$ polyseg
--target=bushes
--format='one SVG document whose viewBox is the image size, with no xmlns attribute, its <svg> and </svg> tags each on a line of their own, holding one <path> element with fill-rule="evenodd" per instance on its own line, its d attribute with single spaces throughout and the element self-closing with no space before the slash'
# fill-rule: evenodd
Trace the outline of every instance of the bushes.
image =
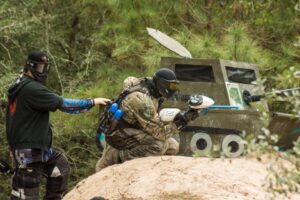
<svg viewBox="0 0 300 200">
<path fill-rule="evenodd" d="M 254 2 L 248 1 L 205 1 L 197 0 L 176 2 L 171 0 L 161 1 L 114 0 L 110 1 L 83 0 L 69 1 L 48 0 L 40 1 L 33 0 L 20 2 L 12 0 L 0 5 L 0 97 L 2 101 L 6 99 L 5 92 L 23 64 L 27 53 L 34 49 L 43 49 L 49 52 L 52 67 L 48 84 L 51 89 L 64 96 L 80 98 L 101 96 L 114 97 L 120 89 L 124 78 L 129 75 L 140 76 L 151 76 L 159 66 L 160 56 L 178 56 L 164 48 L 147 35 L 146 27 L 156 28 L 175 38 L 191 51 L 192 55 L 197 58 L 209 58 L 232 59 L 255 63 L 259 66 L 264 79 L 266 88 L 270 91 L 274 88 L 282 89 L 290 87 L 299 87 L 299 78 L 293 75 L 300 71 L 299 62 L 299 10 L 297 10 L 298 1 L 274 1 L 270 0 Z M 52 115 L 51 121 L 54 127 L 54 146 L 67 152 L 72 165 L 71 187 L 81 179 L 93 172 L 94 165 L 99 155 L 94 144 L 94 137 L 97 120 L 97 111 L 95 107 L 92 112 L 77 116 L 71 116 L 58 112 Z M 296 98 L 290 98 L 294 105 L 280 106 L 271 103 L 271 109 L 280 109 L 299 114 L 299 104 Z M 5 144 L 4 110 L 0 110 L 0 140 Z M 7 191 L 2 194 L 8 194 L 8 177 L 0 183 L 0 189 Z M 1 156 L 7 157 L 7 144 L 1 146 Z"/>
</svg>

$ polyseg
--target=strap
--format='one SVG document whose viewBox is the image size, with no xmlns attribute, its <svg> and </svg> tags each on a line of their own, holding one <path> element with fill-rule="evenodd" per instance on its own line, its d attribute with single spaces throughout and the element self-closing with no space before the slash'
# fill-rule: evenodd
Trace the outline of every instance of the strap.
<svg viewBox="0 0 300 200">
<path fill-rule="evenodd" d="M 134 85 L 131 87 L 122 91 L 119 95 L 118 98 L 117 98 L 112 102 L 114 103 L 118 103 L 116 104 L 120 105 L 124 98 L 128 95 L 134 92 L 138 91 L 144 93 L 146 92 L 143 90 L 141 89 L 143 89 L 145 85 L 144 86 L 144 81 L 142 81 L 148 79 L 146 78 L 145 78 L 135 85 Z"/>
<path fill-rule="evenodd" d="M 103 132 L 108 135 L 112 133 L 113 131 L 117 129 L 122 129 L 132 127 L 136 127 L 136 125 L 133 125 L 126 122 L 121 118 L 119 121 L 119 122 L 116 127 L 112 130 L 110 130 L 112 121 L 111 122 L 111 117 L 109 113 L 108 108 L 111 104 L 116 103 L 120 106 L 124 98 L 128 95 L 133 92 L 139 91 L 144 93 L 146 92 L 141 89 L 144 87 L 143 81 L 142 79 L 139 83 L 129 88 L 122 91 L 117 98 L 112 101 L 112 103 L 107 106 L 104 111 L 102 115 L 100 116 L 98 129 L 97 131 L 98 133 Z"/>
</svg>

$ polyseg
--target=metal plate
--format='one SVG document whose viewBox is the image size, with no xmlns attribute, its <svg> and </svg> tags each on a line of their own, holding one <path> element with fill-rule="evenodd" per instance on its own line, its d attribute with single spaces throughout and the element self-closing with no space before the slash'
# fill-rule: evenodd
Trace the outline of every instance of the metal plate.
<svg viewBox="0 0 300 200">
<path fill-rule="evenodd" d="M 161 32 L 155 29 L 149 28 L 147 28 L 148 34 L 156 40 L 165 47 L 174 52 L 178 54 L 183 57 L 188 58 L 192 58 L 192 56 L 190 52 L 178 42 L 172 38 Z"/>
</svg>

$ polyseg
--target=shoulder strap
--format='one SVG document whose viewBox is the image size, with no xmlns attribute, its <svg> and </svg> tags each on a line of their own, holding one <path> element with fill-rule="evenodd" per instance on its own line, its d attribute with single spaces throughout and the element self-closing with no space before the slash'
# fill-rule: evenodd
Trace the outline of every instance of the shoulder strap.
<svg viewBox="0 0 300 200">
<path fill-rule="evenodd" d="M 123 101 L 125 97 L 131 93 L 138 91 L 145 93 L 145 92 L 143 89 L 145 85 L 143 80 L 141 80 L 138 84 L 134 85 L 127 89 L 125 89 L 121 92 L 117 98 L 113 99 L 113 101 L 108 105 L 106 107 L 102 114 L 100 115 L 99 122 L 98 132 L 101 132 L 101 128 L 102 130 L 102 132 L 106 132 L 104 130 L 109 129 L 107 128 L 110 118 L 109 111 L 108 111 L 111 104 L 116 103 L 120 106 L 121 102 Z"/>
<path fill-rule="evenodd" d="M 144 84 L 143 80 L 140 81 L 140 82 L 135 85 L 134 85 L 127 89 L 124 89 L 119 95 L 113 102 L 114 103 L 120 104 L 125 97 L 131 93 L 138 91 L 144 93 L 146 92 L 143 89 L 145 85 Z"/>
</svg>

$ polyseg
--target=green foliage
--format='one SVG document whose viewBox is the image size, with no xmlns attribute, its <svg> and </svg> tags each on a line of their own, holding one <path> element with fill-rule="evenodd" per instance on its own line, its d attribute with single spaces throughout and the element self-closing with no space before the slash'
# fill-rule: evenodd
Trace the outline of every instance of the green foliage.
<svg viewBox="0 0 300 200">
<path fill-rule="evenodd" d="M 300 139 L 294 143 L 295 145 L 291 152 L 275 152 L 276 157 L 268 169 L 270 173 L 268 174 L 266 185 L 267 189 L 271 194 L 272 199 L 276 199 L 280 198 L 283 199 L 284 197 L 289 199 L 291 194 L 299 193 L 300 189 L 300 159 L 299 155 L 300 145 Z"/>
<path fill-rule="evenodd" d="M 299 87 L 299 76 L 300 72 L 299 59 L 299 1 L 274 1 L 270 0 L 258 1 L 241 0 L 217 1 L 191 0 L 179 1 L 167 0 L 163 1 L 155 0 L 151 1 L 143 0 L 110 0 L 106 1 L 86 0 L 64 1 L 52 0 L 8 1 L 0 0 L 0 100 L 6 100 L 6 91 L 22 66 L 28 52 L 34 49 L 43 49 L 49 53 L 52 67 L 48 83 L 49 87 L 59 94 L 69 98 L 104 97 L 114 98 L 120 90 L 124 79 L 128 76 L 151 76 L 159 66 L 161 56 L 178 56 L 160 45 L 147 35 L 146 27 L 156 28 L 173 37 L 189 49 L 195 58 L 216 58 L 256 63 L 260 68 L 266 90 L 271 91 L 275 88 L 282 89 L 290 87 Z M 71 163 L 72 170 L 70 187 L 86 176 L 93 173 L 94 164 L 100 156 L 94 143 L 94 138 L 98 112 L 95 108 L 88 113 L 77 115 L 69 115 L 57 112 L 52 115 L 51 119 L 54 129 L 54 146 L 65 151 Z M 271 110 L 289 111 L 299 116 L 299 97 L 290 97 L 286 99 L 293 103 L 283 106 L 270 101 Z M 1 156 L 8 159 L 8 153 L 5 136 L 4 120 L 5 110 L 0 108 L 0 141 L 6 145 L 0 147 Z M 4 192 L 0 195 L 0 199 L 4 199 L 9 193 L 8 188 L 9 177 L 1 176 L 0 190 Z M 293 154 L 299 160 L 299 141 L 295 147 Z M 292 174 L 290 178 L 294 181 L 298 174 Z M 261 146 L 268 150 L 268 142 Z"/>
<path fill-rule="evenodd" d="M 0 147 L 0 158 L 1 158 L 7 161 L 10 161 L 9 154 L 8 146 L 6 138 L 5 129 L 5 117 L 6 95 L 6 91 L 8 87 L 10 82 L 12 82 L 13 79 L 16 74 L 11 73 L 9 69 L 7 68 L 0 68 L 1 74 L 3 73 L 6 76 L 1 76 L 0 81 L 0 140 L 2 145 Z M 6 175 L 0 174 L 0 179 L 6 181 L 6 183 L 2 181 L 0 185 L 0 191 L 4 191 L 0 193 L 0 199 L 6 199 L 8 193 L 10 188 L 8 182 L 9 184 L 9 175 Z"/>
<path fill-rule="evenodd" d="M 259 154 L 266 154 L 270 156 L 270 162 L 268 168 L 269 173 L 266 179 L 265 186 L 270 195 L 270 199 L 290 199 L 291 195 L 299 193 L 300 189 L 300 148 L 300 138 L 296 141 L 294 141 L 294 147 L 291 149 L 283 151 L 284 150 L 276 145 L 278 139 L 277 135 L 272 135 L 268 129 L 264 128 L 263 130 L 263 134 L 258 137 L 259 141 L 260 142 L 256 142 L 256 139 L 252 140 L 248 143 L 248 152 L 259 152 Z M 291 94 L 286 93 L 287 97 L 277 97 L 277 100 L 281 102 L 284 101 L 292 102 L 293 104 L 291 111 L 299 120 L 300 108 L 299 92 L 294 92 Z M 262 122 L 268 122 L 264 124 L 266 127 L 268 123 L 269 119 L 268 118 L 269 114 L 266 112 L 262 112 Z"/>
</svg>

